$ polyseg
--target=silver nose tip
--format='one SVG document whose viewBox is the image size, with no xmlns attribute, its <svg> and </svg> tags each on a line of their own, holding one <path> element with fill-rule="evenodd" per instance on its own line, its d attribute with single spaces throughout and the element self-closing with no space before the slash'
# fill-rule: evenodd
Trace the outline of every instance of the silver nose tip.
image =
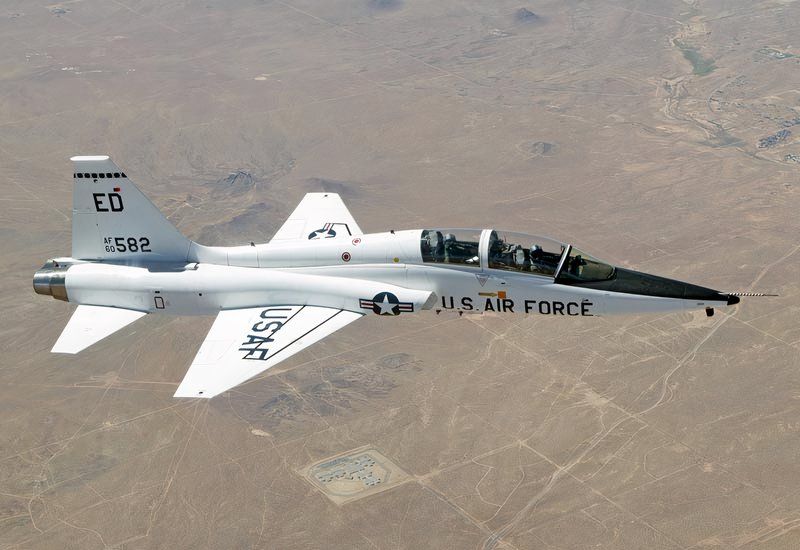
<svg viewBox="0 0 800 550">
<path fill-rule="evenodd" d="M 67 293 L 65 283 L 66 272 L 70 266 L 57 263 L 51 260 L 45 263 L 43 267 L 34 273 L 33 280 L 33 288 L 36 293 L 42 295 L 48 295 L 63 301 L 68 301 Z"/>
</svg>

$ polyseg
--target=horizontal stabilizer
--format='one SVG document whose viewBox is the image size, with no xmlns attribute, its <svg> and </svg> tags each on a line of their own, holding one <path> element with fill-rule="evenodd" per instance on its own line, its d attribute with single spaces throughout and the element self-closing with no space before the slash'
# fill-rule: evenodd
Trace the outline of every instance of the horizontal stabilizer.
<svg viewBox="0 0 800 550">
<path fill-rule="evenodd" d="M 85 305 L 79 305 L 73 314 L 51 351 L 55 353 L 62 353 L 75 354 L 130 324 L 146 314 L 143 312 L 125 309 Z"/>
<path fill-rule="evenodd" d="M 220 312 L 183 380 L 175 393 L 175 397 L 188 397 L 211 398 L 246 381 L 359 318 L 362 314 L 349 311 L 315 306 L 284 305 L 224 311 Z"/>
</svg>

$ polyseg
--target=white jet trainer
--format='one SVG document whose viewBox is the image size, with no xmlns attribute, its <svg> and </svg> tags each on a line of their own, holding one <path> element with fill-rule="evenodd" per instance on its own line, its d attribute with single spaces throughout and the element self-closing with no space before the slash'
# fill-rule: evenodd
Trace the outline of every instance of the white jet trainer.
<svg viewBox="0 0 800 550">
<path fill-rule="evenodd" d="M 426 310 L 478 313 L 527 314 L 585 317 L 608 314 L 681 311 L 702 308 L 711 316 L 714 307 L 733 305 L 740 300 L 734 295 L 608 265 L 566 244 L 542 237 L 489 229 L 420 229 L 364 234 L 337 193 L 308 193 L 269 243 L 234 247 L 207 247 L 186 239 L 107 156 L 73 156 L 74 171 L 72 257 L 49 260 L 33 277 L 34 292 L 79 305 L 51 351 L 75 354 L 149 313 L 180 315 L 216 315 L 216 320 L 174 396 L 210 398 L 235 387 L 370 312 L 386 317 Z"/>
</svg>

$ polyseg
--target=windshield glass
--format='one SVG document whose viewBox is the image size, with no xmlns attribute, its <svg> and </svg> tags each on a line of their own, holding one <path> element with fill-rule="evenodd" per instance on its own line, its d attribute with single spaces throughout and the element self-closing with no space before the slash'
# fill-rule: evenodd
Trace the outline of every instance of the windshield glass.
<svg viewBox="0 0 800 550">
<path fill-rule="evenodd" d="M 489 255 L 488 262 L 490 268 L 521 272 L 547 276 L 554 276 L 564 250 L 565 245 L 548 238 L 518 233 L 492 231 L 489 243 Z"/>
<path fill-rule="evenodd" d="M 579 281 L 589 282 L 590 281 L 601 281 L 613 278 L 615 271 L 614 267 L 590 256 L 573 247 L 572 247 L 558 275 L 558 280 Z"/>
<path fill-rule="evenodd" d="M 480 267 L 479 246 L 481 230 L 465 229 L 428 229 L 422 231 L 421 240 L 421 252 L 424 263 L 439 263 L 456 264 L 474 267 Z"/>
</svg>

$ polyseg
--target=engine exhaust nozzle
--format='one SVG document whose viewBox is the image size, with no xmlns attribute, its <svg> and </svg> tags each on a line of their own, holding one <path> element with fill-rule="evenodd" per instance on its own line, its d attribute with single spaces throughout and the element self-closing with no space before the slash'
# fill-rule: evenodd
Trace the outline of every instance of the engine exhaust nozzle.
<svg viewBox="0 0 800 550">
<path fill-rule="evenodd" d="M 66 272 L 70 266 L 69 264 L 61 264 L 53 260 L 49 260 L 42 267 L 34 273 L 33 280 L 34 291 L 38 294 L 51 296 L 59 300 L 68 301 L 68 298 L 65 284 Z"/>
</svg>

